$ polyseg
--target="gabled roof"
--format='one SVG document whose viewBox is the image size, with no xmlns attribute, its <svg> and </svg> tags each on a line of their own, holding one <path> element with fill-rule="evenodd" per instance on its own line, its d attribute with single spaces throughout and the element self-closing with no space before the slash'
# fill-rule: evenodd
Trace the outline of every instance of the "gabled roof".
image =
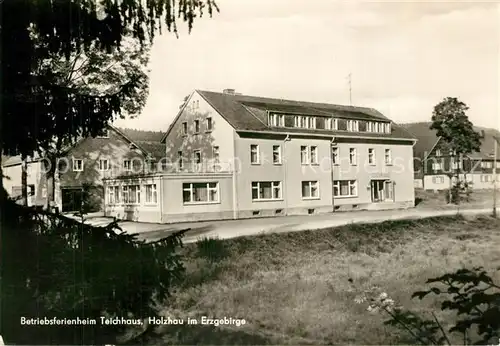
<svg viewBox="0 0 500 346">
<path fill-rule="evenodd" d="M 436 130 L 430 130 L 431 122 L 420 122 L 418 123 L 402 124 L 402 126 L 415 136 L 418 140 L 417 144 L 414 147 L 414 157 L 424 157 L 425 153 L 429 154 L 440 138 L 436 134 Z M 493 158 L 490 156 L 493 152 L 494 148 L 494 136 L 500 137 L 500 132 L 494 129 L 474 126 L 474 131 L 481 133 L 484 131 L 484 138 L 481 140 L 482 144 L 479 153 L 473 153 L 468 155 L 470 158 L 479 159 Z"/>
<path fill-rule="evenodd" d="M 147 131 L 135 129 L 128 128 L 114 127 L 125 135 L 132 141 L 137 142 L 160 142 L 163 137 L 165 133 L 158 131 Z"/>
<path fill-rule="evenodd" d="M 342 118 L 349 119 L 368 120 L 390 122 L 388 118 L 376 110 L 371 108 L 331 104 L 260 97 L 237 94 L 232 94 L 199 90 L 195 90 L 199 95 L 208 103 L 237 131 L 274 132 L 325 135 L 329 136 L 340 135 L 359 137 L 414 139 L 412 135 L 397 125 L 392 126 L 393 130 L 391 134 L 363 133 L 356 133 L 344 131 L 338 131 L 315 129 L 272 127 L 267 125 L 267 116 L 268 112 Z M 172 123 L 175 123 L 183 110 L 182 108 Z M 172 128 L 171 125 L 162 141 L 164 141 Z"/>
</svg>

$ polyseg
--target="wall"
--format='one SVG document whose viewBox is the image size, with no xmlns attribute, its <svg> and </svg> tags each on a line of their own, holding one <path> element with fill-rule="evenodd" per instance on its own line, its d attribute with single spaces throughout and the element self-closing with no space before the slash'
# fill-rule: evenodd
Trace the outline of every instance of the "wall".
<svg viewBox="0 0 500 346">
<path fill-rule="evenodd" d="M 378 206 L 372 203 L 371 196 L 370 181 L 378 179 L 388 179 L 394 182 L 394 199 L 395 207 L 401 206 L 406 207 L 414 206 L 414 181 L 413 158 L 413 148 L 411 144 L 394 144 L 389 142 L 383 143 L 372 141 L 366 144 L 366 140 L 359 139 L 359 140 L 342 141 L 337 144 L 339 152 L 339 164 L 333 166 L 333 180 L 357 180 L 358 196 L 354 197 L 338 197 L 334 199 L 335 206 L 353 205 L 357 205 L 361 208 L 378 208 Z M 349 160 L 349 154 L 350 148 L 355 148 L 357 153 L 357 165 L 351 166 Z M 368 159 L 368 149 L 372 147 L 375 151 L 375 165 L 370 165 Z M 390 149 L 392 157 L 392 165 L 385 165 L 385 149 Z"/>
<path fill-rule="evenodd" d="M 166 138 L 166 162 L 173 166 L 168 172 L 174 172 L 178 171 L 177 165 L 178 161 L 178 152 L 182 150 L 184 158 L 184 167 L 183 171 L 189 172 L 195 170 L 199 172 L 224 171 L 231 171 L 234 154 L 233 128 L 223 118 L 218 112 L 214 109 L 195 91 L 188 100 L 186 105 L 181 111 L 171 128 Z M 201 169 L 194 169 L 191 165 L 194 150 L 200 150 L 203 163 Z M 219 146 L 219 158 L 220 164 L 214 170 L 213 157 L 213 146 Z M 210 117 L 212 120 L 212 130 L 207 132 L 207 123 L 206 119 Z M 195 133 L 195 120 L 200 120 L 200 129 L 199 133 Z M 187 122 L 188 126 L 188 135 L 183 135 L 183 122 Z"/>
<path fill-rule="evenodd" d="M 122 174 L 142 173 L 146 167 L 144 163 L 145 157 L 140 151 L 130 149 L 130 143 L 126 140 L 118 133 L 110 128 L 109 133 L 109 138 L 87 138 L 78 143 L 75 147 L 70 150 L 59 165 L 59 189 L 80 187 L 84 184 L 91 184 L 98 187 L 102 186 L 102 179 L 116 176 Z M 83 171 L 73 171 L 72 162 L 73 159 L 82 159 L 84 164 Z M 99 159 L 107 159 L 110 167 L 107 171 L 99 171 Z M 131 160 L 132 172 L 126 172 L 123 167 L 123 159 Z M 62 206 L 61 193 L 59 190 L 56 194 L 56 201 L 59 206 Z M 97 198 L 101 200 L 102 205 L 102 192 L 95 192 Z M 101 191 L 97 188 L 96 191 Z"/>
<path fill-rule="evenodd" d="M 32 161 L 27 163 L 27 185 L 34 185 L 35 189 L 34 191 L 35 195 L 28 197 L 28 206 L 39 205 L 44 205 L 44 199 L 46 195 L 46 191 L 41 181 L 42 179 L 42 161 Z M 2 167 L 4 176 L 3 179 L 3 185 L 8 194 L 12 196 L 14 186 L 15 187 L 20 188 L 22 185 L 22 164 L 11 165 Z"/>
<path fill-rule="evenodd" d="M 426 175 L 424 178 L 424 188 L 427 190 L 445 190 L 450 188 L 450 178 L 446 175 L 442 174 L 442 175 L 437 174 L 435 175 Z M 472 174 L 467 174 L 466 176 L 468 181 L 472 183 L 472 189 L 493 189 L 493 174 L 474 173 Z M 442 177 L 442 184 L 433 179 L 437 177 Z M 500 172 L 497 176 L 497 187 L 500 180 Z M 488 177 L 488 181 L 486 181 L 485 177 Z"/>
</svg>

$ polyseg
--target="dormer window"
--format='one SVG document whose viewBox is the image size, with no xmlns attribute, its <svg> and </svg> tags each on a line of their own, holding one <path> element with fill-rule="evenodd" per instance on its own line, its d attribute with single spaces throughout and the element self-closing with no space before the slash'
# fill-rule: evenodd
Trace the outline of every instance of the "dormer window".
<svg viewBox="0 0 500 346">
<path fill-rule="evenodd" d="M 360 131 L 359 130 L 359 121 L 355 120 L 348 120 L 347 123 L 347 131 L 354 132 Z"/>
<path fill-rule="evenodd" d="M 285 125 L 285 118 L 283 114 L 270 113 L 268 117 L 269 126 L 280 127 L 284 127 Z"/>
<path fill-rule="evenodd" d="M 374 123 L 370 121 L 368 121 L 366 125 L 366 131 L 369 132 L 375 132 L 373 131 L 374 129 Z"/>
<path fill-rule="evenodd" d="M 391 123 L 386 123 L 385 126 L 385 132 L 389 134 L 391 133 Z"/>
<path fill-rule="evenodd" d="M 338 130 L 338 119 L 334 118 L 332 120 L 332 129 L 334 130 Z"/>
</svg>

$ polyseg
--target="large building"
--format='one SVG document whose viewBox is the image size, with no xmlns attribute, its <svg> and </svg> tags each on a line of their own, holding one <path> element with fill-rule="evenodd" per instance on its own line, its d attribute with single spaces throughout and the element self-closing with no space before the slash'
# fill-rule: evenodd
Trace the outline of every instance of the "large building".
<svg viewBox="0 0 500 346">
<path fill-rule="evenodd" d="M 418 139 L 418 143 L 414 146 L 415 187 L 422 188 L 429 190 L 442 190 L 449 189 L 456 174 L 459 173 L 460 179 L 466 180 L 473 189 L 492 189 L 494 180 L 493 170 L 496 167 L 497 181 L 500 181 L 500 147 L 497 147 L 498 157 L 496 163 L 494 159 L 494 147 L 500 145 L 500 134 L 497 130 L 478 127 L 473 128 L 481 135 L 481 144 L 480 151 L 465 155 L 463 158 L 459 159 L 452 153 L 443 139 L 437 136 L 435 130 L 430 129 L 431 123 L 427 122 L 402 125 Z"/>
<path fill-rule="evenodd" d="M 105 179 L 106 195 L 105 215 L 125 219 L 166 223 L 184 221 L 245 218 L 267 216 L 313 214 L 344 210 L 406 208 L 414 206 L 413 169 L 413 145 L 417 142 L 411 134 L 374 109 L 367 108 L 246 96 L 227 89 L 222 93 L 197 90 L 191 94 L 163 138 L 165 153 L 162 164 L 162 172 L 144 175 Z"/>
</svg>

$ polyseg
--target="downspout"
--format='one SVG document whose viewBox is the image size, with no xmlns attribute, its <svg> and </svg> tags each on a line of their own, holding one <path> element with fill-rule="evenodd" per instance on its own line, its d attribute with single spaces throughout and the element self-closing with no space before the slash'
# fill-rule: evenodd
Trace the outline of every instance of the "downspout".
<svg viewBox="0 0 500 346">
<path fill-rule="evenodd" d="M 157 193 L 159 197 L 160 217 L 160 223 L 164 223 L 163 216 L 163 198 L 165 194 L 163 188 L 163 181 L 164 175 L 159 175 L 161 176 L 158 176 L 160 180 L 159 187 L 159 194 L 157 191 Z"/>
<path fill-rule="evenodd" d="M 332 188 L 331 192 L 332 200 L 332 212 L 336 211 L 335 210 L 335 206 L 334 189 L 334 172 L 333 153 L 333 146 L 335 139 L 335 137 L 332 137 L 330 148 L 330 158 L 331 180 Z"/>
<path fill-rule="evenodd" d="M 232 173 L 232 179 L 233 195 L 232 193 L 233 201 L 233 218 L 234 220 L 238 219 L 238 197 L 237 178 L 237 172 L 235 166 L 235 161 L 236 155 L 235 155 L 237 143 L 236 136 L 237 136 L 236 132 L 233 131 L 233 152 Z"/>
<path fill-rule="evenodd" d="M 283 141 L 283 150 L 282 154 L 283 170 L 283 194 L 285 206 L 285 215 L 288 215 L 288 207 L 287 188 L 287 171 L 286 154 L 285 156 L 286 150 L 286 142 L 290 141 L 290 136 L 288 133 L 286 137 Z"/>
</svg>

